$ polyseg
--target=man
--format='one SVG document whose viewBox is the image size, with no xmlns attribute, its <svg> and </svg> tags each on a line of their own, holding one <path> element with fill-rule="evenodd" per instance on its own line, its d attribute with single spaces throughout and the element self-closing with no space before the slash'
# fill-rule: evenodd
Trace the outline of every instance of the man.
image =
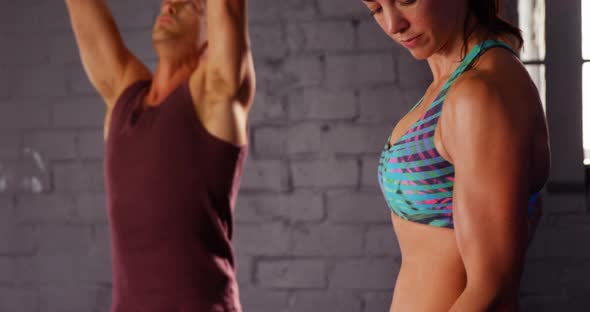
<svg viewBox="0 0 590 312">
<path fill-rule="evenodd" d="M 247 151 L 247 117 L 254 97 L 255 79 L 247 26 L 246 0 L 164 0 L 153 30 L 152 42 L 159 60 L 153 75 L 124 45 L 111 14 L 104 0 L 66 0 L 82 61 L 90 80 L 107 105 L 104 131 L 106 143 L 105 172 L 109 221 L 112 241 L 113 297 L 112 312 L 145 311 L 241 311 L 236 279 L 234 258 L 231 245 L 233 208 Z"/>
</svg>

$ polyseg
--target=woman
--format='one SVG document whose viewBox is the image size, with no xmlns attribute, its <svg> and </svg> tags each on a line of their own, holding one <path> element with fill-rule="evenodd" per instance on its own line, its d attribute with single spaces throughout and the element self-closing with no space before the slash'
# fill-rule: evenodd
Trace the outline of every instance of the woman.
<svg viewBox="0 0 590 312">
<path fill-rule="evenodd" d="M 391 38 L 405 47 L 417 59 L 426 59 L 433 74 L 433 81 L 422 98 L 407 115 L 400 120 L 384 147 L 379 164 L 379 182 L 389 208 L 402 254 L 402 263 L 395 287 L 390 311 L 517 311 L 519 284 L 527 246 L 541 213 L 538 195 L 548 177 L 550 157 L 546 123 L 537 90 L 524 67 L 515 54 L 522 45 L 521 31 L 498 17 L 499 2 L 494 0 L 364 0 L 365 4 L 377 22 Z"/>
</svg>

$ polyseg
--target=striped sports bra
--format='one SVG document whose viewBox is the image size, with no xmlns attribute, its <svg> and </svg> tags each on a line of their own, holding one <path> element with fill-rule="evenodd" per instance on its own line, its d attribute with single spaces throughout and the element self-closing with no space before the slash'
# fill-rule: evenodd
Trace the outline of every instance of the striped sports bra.
<svg viewBox="0 0 590 312">
<path fill-rule="evenodd" d="M 398 216 L 406 220 L 438 227 L 453 228 L 453 202 L 454 166 L 443 158 L 435 148 L 434 139 L 435 129 L 441 114 L 443 102 L 449 89 L 459 76 L 480 56 L 488 49 L 494 47 L 503 47 L 516 54 L 510 47 L 501 41 L 493 40 L 487 40 L 477 45 L 469 52 L 449 78 L 436 98 L 418 121 L 414 123 L 402 137 L 390 146 L 391 134 L 388 138 L 379 160 L 378 173 L 379 186 L 391 211 Z M 539 193 L 535 192 L 529 199 L 528 210 L 529 217 L 532 213 Z M 414 110 L 422 101 L 424 97 L 410 110 Z"/>
</svg>

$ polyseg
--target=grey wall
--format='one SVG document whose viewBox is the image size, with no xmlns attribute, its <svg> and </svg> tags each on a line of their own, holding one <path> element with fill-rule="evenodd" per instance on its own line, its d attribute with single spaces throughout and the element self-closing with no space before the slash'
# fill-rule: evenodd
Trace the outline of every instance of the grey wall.
<svg viewBox="0 0 590 312">
<path fill-rule="evenodd" d="M 389 40 L 372 21 L 359 0 L 250 0 L 251 33 L 258 77 L 258 91 L 251 117 L 251 149 L 237 205 L 235 243 L 242 300 L 246 311 L 268 312 L 305 311 L 374 312 L 387 310 L 400 261 L 399 253 L 386 206 L 378 190 L 376 174 L 378 155 L 394 123 L 417 101 L 427 85 L 430 74 L 425 64 L 418 63 Z M 0 311 L 44 312 L 107 311 L 110 301 L 110 251 L 102 174 L 103 148 L 101 133 L 104 105 L 90 86 L 82 70 L 63 1 L 25 0 L 0 3 L 0 230 Z M 522 302 L 525 311 L 580 311 L 589 304 L 590 250 L 590 220 L 582 193 L 549 193 L 544 220 L 530 252 L 522 288 Z M 150 29 L 157 10 L 158 0 L 109 1 L 129 48 L 153 68 L 156 61 L 150 45 Z M 509 16 L 516 16 L 514 6 L 509 9 Z"/>
</svg>

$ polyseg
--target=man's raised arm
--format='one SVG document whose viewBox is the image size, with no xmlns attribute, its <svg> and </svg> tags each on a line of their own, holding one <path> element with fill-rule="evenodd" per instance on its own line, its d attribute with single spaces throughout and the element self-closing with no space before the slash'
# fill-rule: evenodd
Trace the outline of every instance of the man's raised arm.
<svg viewBox="0 0 590 312">
<path fill-rule="evenodd" d="M 80 53 L 83 65 L 90 81 L 103 98 L 109 107 L 113 105 L 123 88 L 139 76 L 149 75 L 149 70 L 134 57 L 125 46 L 120 35 L 112 15 L 104 0 L 66 0 L 71 22 Z"/>
<path fill-rule="evenodd" d="M 250 73 L 251 66 L 250 42 L 247 23 L 247 9 L 246 0 L 207 0 L 206 7 L 209 57 L 207 62 L 205 88 L 207 93 L 215 99 L 225 101 L 235 99 L 243 83 Z"/>
</svg>

